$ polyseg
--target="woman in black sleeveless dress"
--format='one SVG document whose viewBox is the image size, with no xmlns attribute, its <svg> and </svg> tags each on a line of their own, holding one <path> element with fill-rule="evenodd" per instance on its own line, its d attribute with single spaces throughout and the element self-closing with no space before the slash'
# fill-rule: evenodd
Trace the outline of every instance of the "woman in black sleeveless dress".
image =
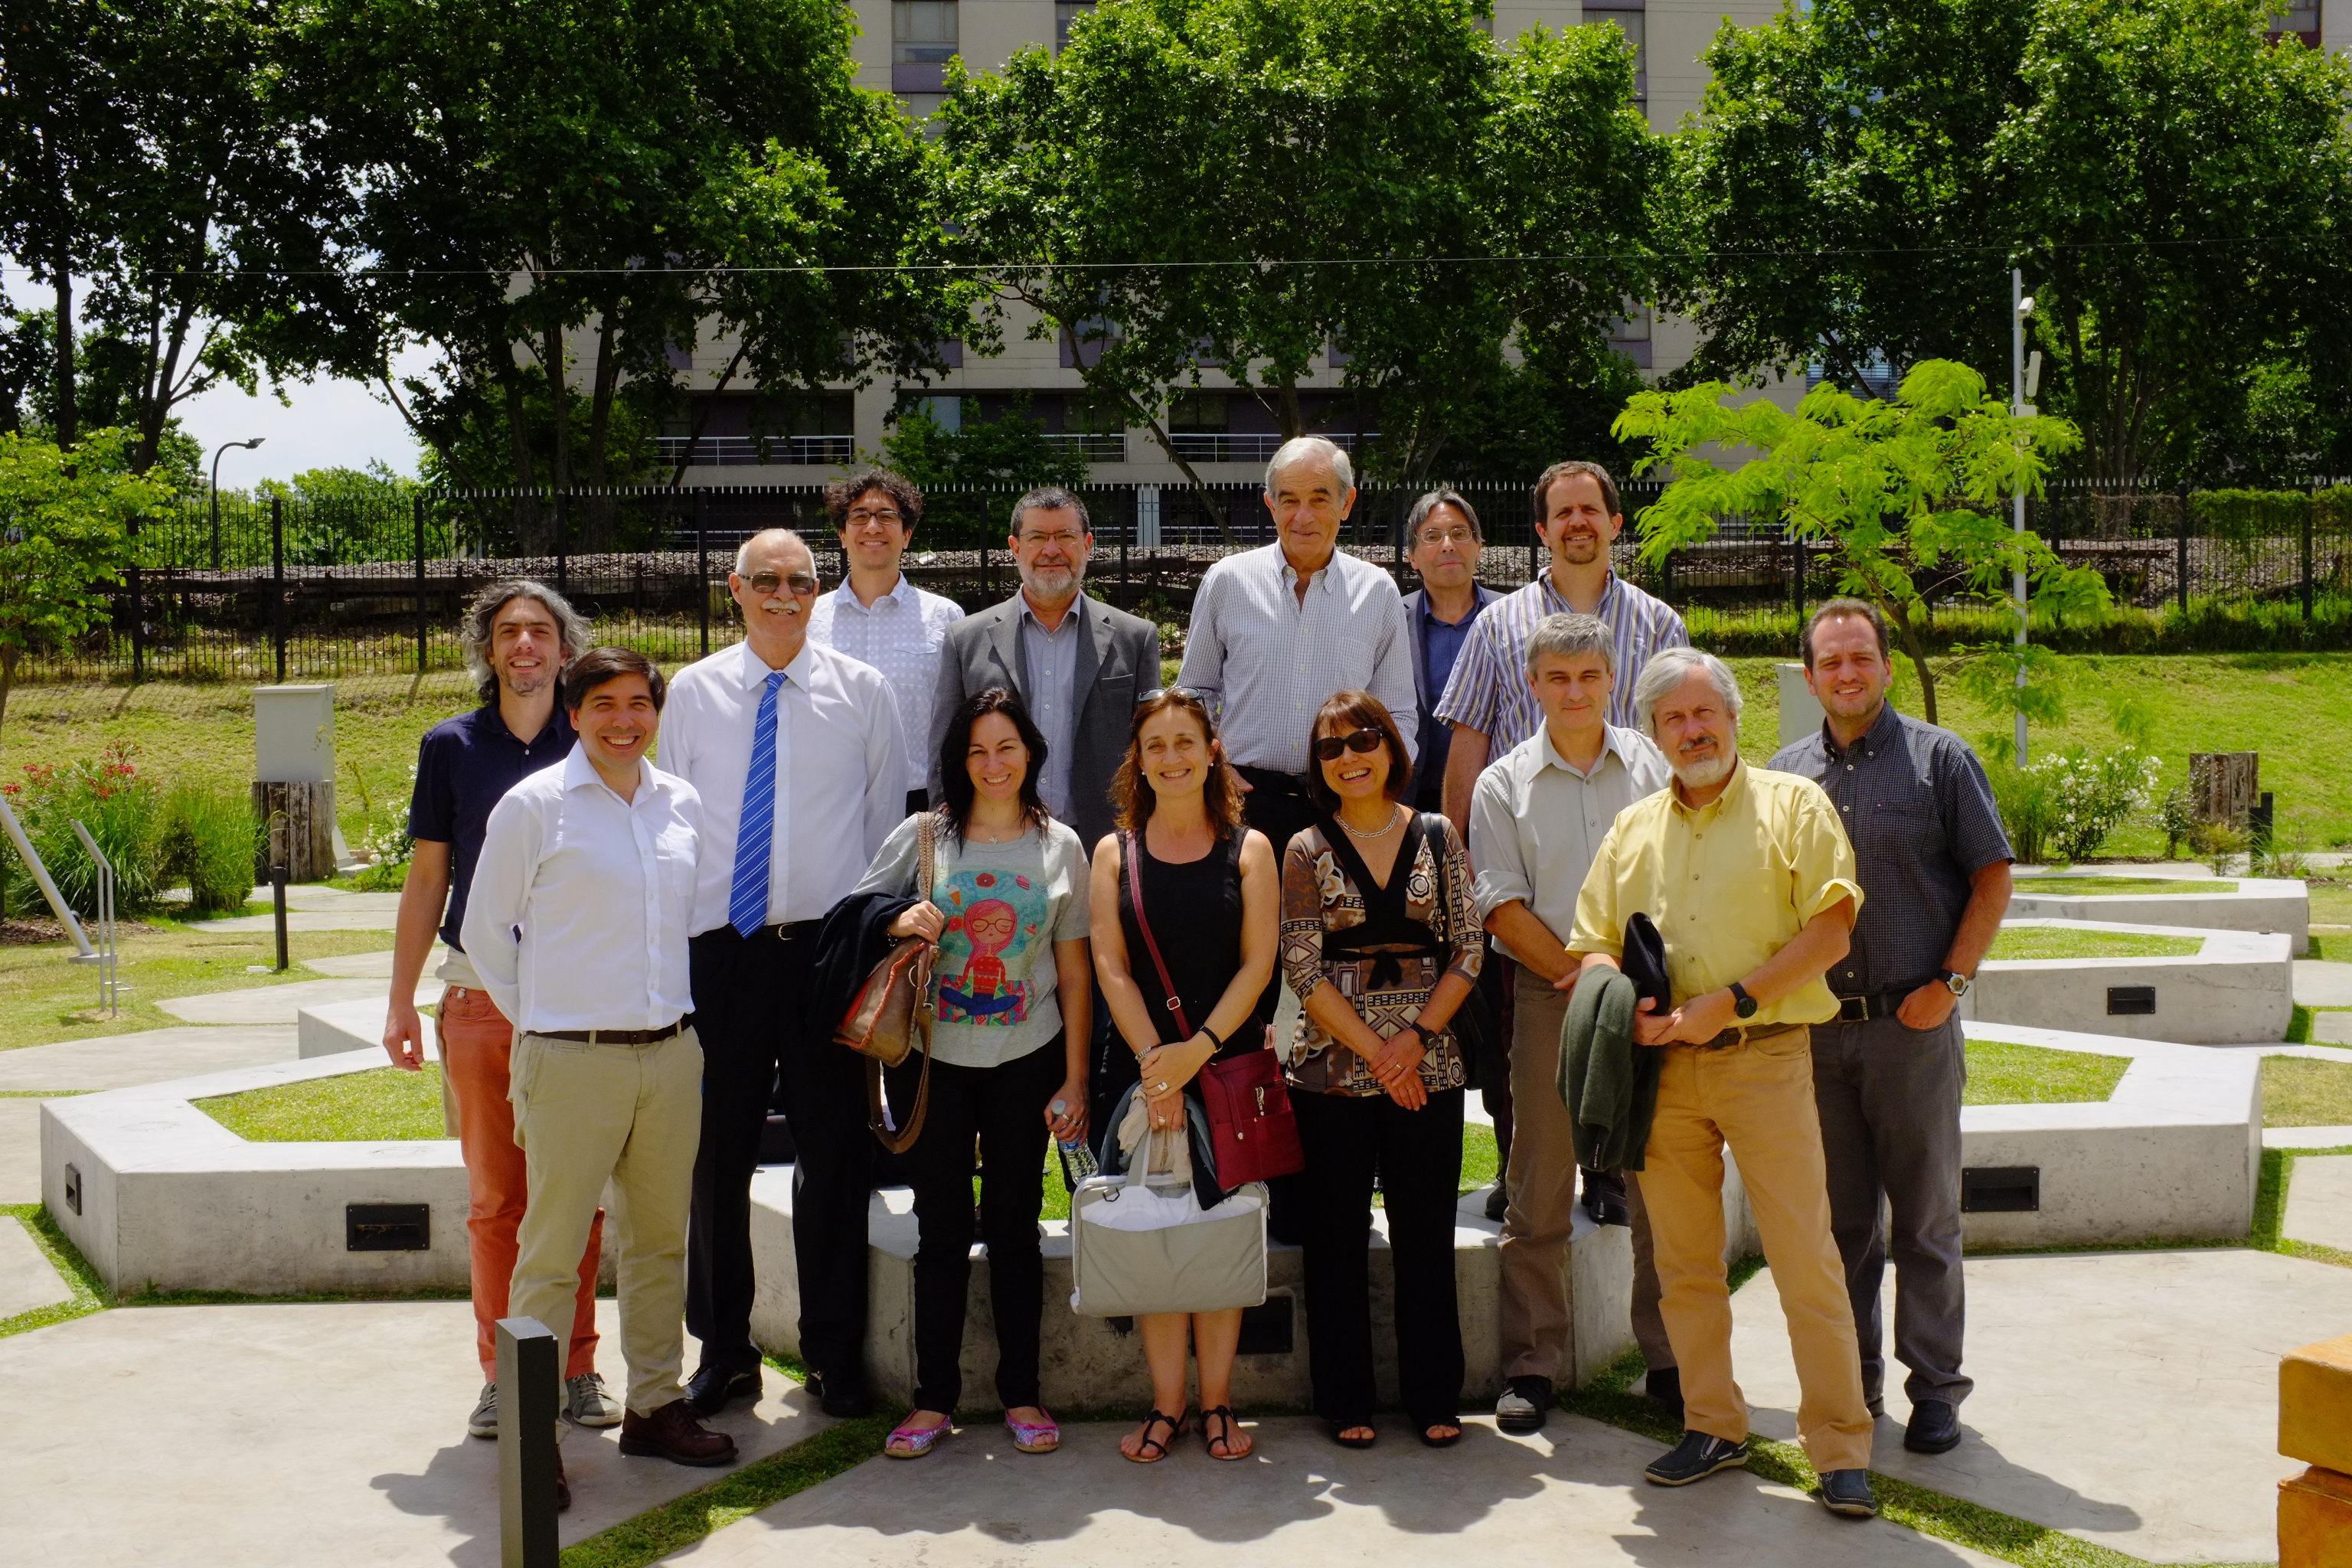
<svg viewBox="0 0 2352 1568">
<path fill-rule="evenodd" d="M 1258 1008 L 1277 956 L 1279 886 L 1274 853 L 1264 836 L 1242 826 L 1240 779 L 1223 760 L 1208 714 L 1197 697 L 1180 689 L 1148 694 L 1134 714 L 1129 752 L 1113 784 L 1121 831 L 1100 841 L 1094 857 L 1091 930 L 1097 973 L 1131 1073 L 1139 1073 L 1150 1124 L 1181 1130 L 1189 1122 L 1185 1096 L 1200 1097 L 1196 1076 L 1211 1059 L 1265 1048 L 1265 1021 Z M 1230 1382 L 1243 1313 L 1236 1309 L 1215 1312 L 1139 1314 L 1137 1319 L 1153 1383 L 1154 1406 L 1140 1428 L 1121 1441 L 1122 1453 L 1139 1463 L 1160 1459 L 1186 1425 L 1187 1329 L 1200 1372 L 1203 1437 L 1213 1458 L 1241 1459 L 1253 1447 L 1230 1409 Z M 1183 1038 L 1161 982 L 1162 964 L 1186 1019 L 1197 1026 Z M 1129 856 L 1144 904 L 1139 916 L 1130 894 Z"/>
</svg>

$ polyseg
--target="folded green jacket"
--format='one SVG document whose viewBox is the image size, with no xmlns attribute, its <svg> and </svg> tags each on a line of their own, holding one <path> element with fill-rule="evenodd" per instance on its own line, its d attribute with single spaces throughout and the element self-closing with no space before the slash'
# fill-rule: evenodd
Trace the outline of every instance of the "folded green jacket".
<svg viewBox="0 0 2352 1568">
<path fill-rule="evenodd" d="M 1574 1150 L 1580 1164 L 1589 1169 L 1640 1171 L 1657 1099 L 1663 1053 L 1635 1044 L 1632 1032 L 1639 995 L 1633 982 L 1616 970 L 1597 970 L 1577 987 L 1562 1026 L 1556 1088 L 1572 1120 Z"/>
</svg>

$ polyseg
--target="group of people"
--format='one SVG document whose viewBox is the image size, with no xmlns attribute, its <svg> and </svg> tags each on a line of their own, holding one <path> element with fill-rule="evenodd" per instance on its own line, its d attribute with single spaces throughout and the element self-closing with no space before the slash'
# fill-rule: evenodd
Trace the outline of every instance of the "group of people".
<svg viewBox="0 0 2352 1568">
<path fill-rule="evenodd" d="M 1393 1263 L 1398 1381 L 1408 1427 L 1432 1447 L 1460 1439 L 1465 1365 L 1453 1262 L 1467 1089 L 1479 1089 L 1503 1161 L 1487 1211 L 1502 1221 L 1501 1428 L 1540 1429 L 1569 1361 L 1568 1247 L 1579 1216 L 1633 1227 L 1633 1322 L 1656 1399 L 1686 1430 L 1647 1479 L 1680 1486 L 1747 1458 L 1748 1410 L 1730 1369 L 1722 1153 L 1735 1152 L 1789 1324 L 1802 1390 L 1799 1431 L 1835 1513 L 1875 1512 L 1865 1470 L 1885 1377 L 1879 1291 L 1892 1253 L 1913 1449 L 1951 1448 L 1964 1396 L 1958 1208 L 1961 1043 L 1954 1010 L 2006 907 L 2010 853 L 1981 769 L 1960 740 L 1890 708 L 1886 625 L 1865 602 L 1833 599 L 1807 623 L 1802 652 L 1826 724 L 1759 769 L 1739 759 L 1740 688 L 1669 608 L 1611 570 L 1622 513 L 1601 466 L 1556 463 L 1531 489 L 1549 570 L 1509 595 L 1479 586 L 1480 521 L 1461 494 L 1433 490 L 1410 514 L 1414 595 L 1336 545 L 1357 493 L 1345 450 L 1310 437 L 1284 445 L 1265 477 L 1276 542 L 1219 560 L 1200 580 L 1176 684 L 1162 685 L 1156 627 L 1084 593 L 1093 534 L 1082 500 L 1053 487 L 1023 496 L 1009 520 L 1020 590 L 970 616 L 899 572 L 923 498 L 898 475 L 868 469 L 827 491 L 847 574 L 822 595 L 811 550 L 789 530 L 751 536 L 729 577 L 745 639 L 666 679 L 641 654 L 599 647 L 559 594 L 520 579 L 484 592 L 464 630 L 483 706 L 436 728 L 422 744 L 385 1046 L 404 1067 L 422 1060 L 413 995 L 438 931 L 442 1078 L 470 1176 L 473 1290 L 485 1383 L 468 1429 L 497 1432 L 493 1324 L 509 1314 L 570 1326 L 564 1416 L 620 1428 L 624 1452 L 723 1465 L 735 1447 L 707 1418 L 761 1392 L 749 1190 L 772 1107 L 789 1123 L 800 1356 L 828 1414 L 865 1415 L 867 1205 L 879 1173 L 863 1058 L 837 1042 L 844 982 L 879 942 L 931 949 L 929 1056 L 888 1069 L 877 1116 L 914 1131 L 895 1173 L 914 1194 L 916 1395 L 885 1452 L 918 1459 L 953 1431 L 974 1234 L 987 1246 L 998 1398 L 1015 1447 L 1046 1453 L 1061 1440 L 1038 1386 L 1045 1275 L 1038 1230 L 1050 1145 L 1088 1140 L 1107 1165 L 1192 1118 L 1209 1064 L 1277 1050 L 1305 1166 L 1270 1184 L 1269 1228 L 1301 1247 L 1314 1406 L 1343 1447 L 1378 1440 L 1368 1240 L 1379 1193 Z M 1230 1405 L 1242 1310 L 1138 1316 L 1154 1403 L 1120 1450 L 1153 1463 L 1191 1429 L 1190 1361 L 1206 1452 L 1239 1460 L 1254 1442 Z M 609 1183 L 627 1392 L 616 1401 L 596 1373 L 594 1303 Z M 1617 1111 L 1570 1103 L 1563 1052 L 1576 1059 Z"/>
</svg>

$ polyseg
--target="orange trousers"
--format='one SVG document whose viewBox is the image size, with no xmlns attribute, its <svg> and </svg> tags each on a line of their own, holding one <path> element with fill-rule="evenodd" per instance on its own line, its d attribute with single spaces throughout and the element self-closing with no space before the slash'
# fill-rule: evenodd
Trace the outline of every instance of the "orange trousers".
<svg viewBox="0 0 2352 1568">
<path fill-rule="evenodd" d="M 509 1290 L 518 1254 L 518 1231 L 528 1202 L 525 1152 L 516 1144 L 513 1109 L 509 1097 L 512 1026 L 485 991 L 453 987 L 445 991 L 436 1022 L 445 1080 L 457 1112 L 461 1153 L 468 1174 L 470 1204 L 468 1228 L 472 1300 L 477 1323 L 478 1352 L 486 1382 L 496 1379 L 495 1323 L 509 1313 Z M 565 1378 L 593 1372 L 598 1338 L 594 1300 L 604 1211 L 598 1209 L 589 1230 L 579 1280 Z"/>
</svg>

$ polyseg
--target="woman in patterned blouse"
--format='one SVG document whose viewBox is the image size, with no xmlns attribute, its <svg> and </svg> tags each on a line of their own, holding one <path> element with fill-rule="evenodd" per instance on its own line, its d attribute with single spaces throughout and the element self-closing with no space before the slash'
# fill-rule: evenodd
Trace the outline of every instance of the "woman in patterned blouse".
<svg viewBox="0 0 2352 1568">
<path fill-rule="evenodd" d="M 1376 1173 L 1384 1199 L 1395 1285 L 1395 1312 L 1402 1401 L 1424 1444 L 1440 1447 L 1457 1441 L 1464 1367 L 1452 1253 L 1461 1163 L 1465 1062 L 1448 1025 L 1477 978 L 1484 950 L 1465 852 L 1449 821 L 1401 805 L 1411 781 L 1410 760 L 1392 716 L 1369 692 L 1343 690 L 1326 702 L 1314 721 L 1309 789 L 1322 817 L 1287 845 L 1282 872 L 1282 966 L 1303 1013 L 1289 1077 L 1306 1160 L 1305 1275 L 1311 1372 L 1317 1408 L 1343 1447 L 1367 1447 L 1375 1440 L 1367 1239 Z"/>
</svg>

